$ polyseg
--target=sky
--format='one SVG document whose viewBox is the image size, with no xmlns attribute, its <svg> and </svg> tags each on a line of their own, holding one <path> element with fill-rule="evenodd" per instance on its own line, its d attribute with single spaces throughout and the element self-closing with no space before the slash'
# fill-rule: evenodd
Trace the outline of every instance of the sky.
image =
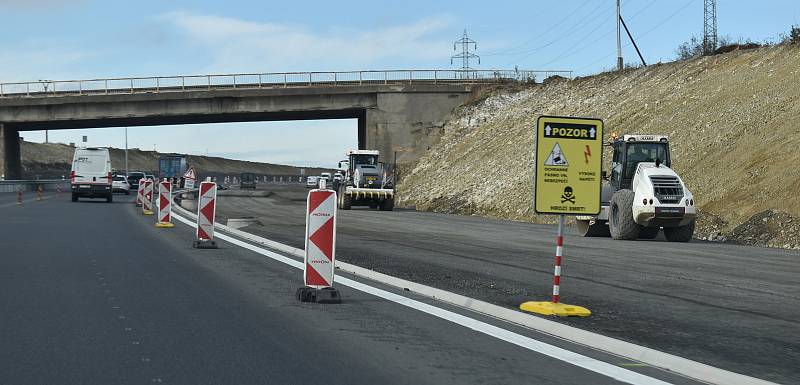
<svg viewBox="0 0 800 385">
<path fill-rule="evenodd" d="M 471 62 L 472 68 L 491 69 L 572 70 L 574 75 L 590 75 L 616 66 L 615 0 L 527 0 L 499 2 L 442 1 L 306 1 L 302 2 L 170 0 L 109 1 L 89 0 L 0 0 L 4 31 L 0 36 L 0 82 L 125 77 L 309 71 L 458 68 L 461 62 L 450 62 L 455 42 L 465 30 L 476 43 L 481 63 Z M 207 124 L 178 126 L 132 127 L 128 129 L 128 147 L 297 165 L 334 166 L 348 148 L 357 147 L 356 120 L 336 120 Z M 674 60 L 676 47 L 693 36 L 703 36 L 703 0 L 622 0 L 622 14 L 648 64 Z M 719 35 L 734 39 L 775 40 L 800 22 L 800 0 L 718 0 L 717 10 Z M 85 134 L 91 146 L 125 147 L 124 128 L 49 131 L 50 142 L 79 143 Z M 638 63 L 638 57 L 626 38 L 622 48 L 626 63 Z M 44 142 L 45 132 L 24 132 L 25 140 Z"/>
</svg>

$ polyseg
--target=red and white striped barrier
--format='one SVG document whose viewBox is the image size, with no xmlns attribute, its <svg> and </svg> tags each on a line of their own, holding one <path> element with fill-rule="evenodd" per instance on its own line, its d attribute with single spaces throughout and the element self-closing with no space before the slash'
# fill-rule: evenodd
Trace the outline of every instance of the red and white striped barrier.
<svg viewBox="0 0 800 385">
<path fill-rule="evenodd" d="M 561 267 L 561 263 L 563 252 L 563 235 L 560 230 L 556 240 L 556 251 L 554 273 L 552 293 L 551 303 L 559 303 L 560 291 Z"/>
<path fill-rule="evenodd" d="M 143 201 L 142 207 L 144 215 L 153 215 L 152 199 L 153 197 L 153 189 L 154 181 L 149 179 L 144 182 Z"/>
<path fill-rule="evenodd" d="M 197 239 L 193 244 L 195 248 L 217 248 L 216 243 L 213 238 L 214 234 L 214 227 L 216 204 L 216 200 L 217 184 L 209 181 L 205 181 L 200 183 L 198 199 L 197 228 Z"/>
<path fill-rule="evenodd" d="M 305 286 L 300 288 L 297 293 L 299 300 L 305 302 L 338 303 L 342 300 L 337 290 L 333 288 L 334 276 L 337 201 L 336 192 L 332 190 L 322 189 L 315 189 L 310 191 L 307 200 L 306 234 L 305 249 L 304 280 Z"/>
<path fill-rule="evenodd" d="M 144 179 L 140 179 L 137 190 L 137 193 L 135 203 L 136 206 L 139 207 L 143 205 L 143 197 L 144 193 L 145 181 Z"/>
<path fill-rule="evenodd" d="M 158 200 L 158 211 L 156 227 L 163 228 L 171 228 L 175 226 L 171 221 L 172 188 L 172 184 L 170 180 L 165 179 L 159 183 Z"/>
</svg>

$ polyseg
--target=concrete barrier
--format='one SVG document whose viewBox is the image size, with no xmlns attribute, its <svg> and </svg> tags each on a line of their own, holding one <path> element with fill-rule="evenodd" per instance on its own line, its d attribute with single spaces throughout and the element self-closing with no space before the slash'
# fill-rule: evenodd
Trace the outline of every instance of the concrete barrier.
<svg viewBox="0 0 800 385">
<path fill-rule="evenodd" d="M 62 192 L 70 192 L 70 180 L 4 180 L 0 182 L 0 193 L 4 192 L 31 191 L 37 191 L 40 185 L 42 187 L 42 191 L 56 191 L 60 187 Z"/>
</svg>

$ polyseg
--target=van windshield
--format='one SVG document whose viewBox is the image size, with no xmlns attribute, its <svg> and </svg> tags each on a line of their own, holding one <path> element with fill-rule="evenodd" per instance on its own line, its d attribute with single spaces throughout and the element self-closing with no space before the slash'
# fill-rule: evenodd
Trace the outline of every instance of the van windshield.
<svg viewBox="0 0 800 385">
<path fill-rule="evenodd" d="M 76 158 L 74 165 L 74 169 L 78 174 L 82 173 L 86 173 L 99 174 L 105 172 L 106 164 L 106 157 L 102 155 L 82 154 Z"/>
</svg>

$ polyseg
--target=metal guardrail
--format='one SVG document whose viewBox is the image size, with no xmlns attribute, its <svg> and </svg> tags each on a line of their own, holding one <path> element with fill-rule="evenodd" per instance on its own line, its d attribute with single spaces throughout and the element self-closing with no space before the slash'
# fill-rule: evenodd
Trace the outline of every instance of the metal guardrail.
<svg viewBox="0 0 800 385">
<path fill-rule="evenodd" d="M 120 94 L 174 92 L 204 90 L 305 87 L 327 85 L 340 86 L 387 84 L 434 84 L 443 83 L 466 84 L 493 83 L 516 81 L 530 82 L 556 75 L 572 78 L 572 71 L 555 70 L 551 71 L 517 70 L 387 70 L 381 71 L 305 72 L 261 73 L 142 77 L 72 80 L 42 80 L 34 82 L 22 82 L 0 83 L 0 98 L 17 97 L 43 97 L 77 95 Z"/>
<path fill-rule="evenodd" d="M 44 191 L 55 191 L 60 187 L 62 192 L 66 192 L 70 191 L 70 180 L 66 179 L 64 180 L 0 180 L 0 193 L 6 192 L 31 191 L 36 191 L 41 185 Z"/>
</svg>

